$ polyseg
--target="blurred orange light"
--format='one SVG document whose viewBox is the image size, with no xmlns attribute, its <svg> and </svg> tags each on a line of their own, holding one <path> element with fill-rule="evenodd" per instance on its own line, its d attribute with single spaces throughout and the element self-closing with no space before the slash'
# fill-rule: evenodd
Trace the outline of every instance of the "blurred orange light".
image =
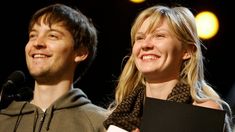
<svg viewBox="0 0 235 132">
<path fill-rule="evenodd" d="M 130 0 L 131 2 L 136 3 L 141 3 L 145 1 L 146 0 Z"/>
</svg>

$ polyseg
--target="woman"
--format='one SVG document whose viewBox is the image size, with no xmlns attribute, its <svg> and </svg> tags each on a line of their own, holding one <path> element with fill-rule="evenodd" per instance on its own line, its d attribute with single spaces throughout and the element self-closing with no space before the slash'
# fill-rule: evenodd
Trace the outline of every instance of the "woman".
<svg viewBox="0 0 235 132">
<path fill-rule="evenodd" d="M 172 7 L 172 8 L 165 6 L 158 5 L 146 9 L 139 14 L 131 30 L 132 52 L 120 76 L 118 84 L 116 88 L 114 107 L 112 107 L 112 113 L 104 123 L 104 124 L 107 129 L 111 124 L 125 129 L 129 131 L 138 130 L 140 127 L 140 121 L 142 114 L 144 99 L 146 97 L 150 97 L 159 99 L 168 100 L 204 107 L 215 109 L 226 110 L 226 117 L 225 122 L 227 131 L 231 131 L 231 113 L 229 105 L 219 97 L 215 90 L 208 84 L 204 78 L 203 56 L 201 49 L 201 43 L 197 33 L 195 19 L 193 14 L 187 7 Z"/>
</svg>

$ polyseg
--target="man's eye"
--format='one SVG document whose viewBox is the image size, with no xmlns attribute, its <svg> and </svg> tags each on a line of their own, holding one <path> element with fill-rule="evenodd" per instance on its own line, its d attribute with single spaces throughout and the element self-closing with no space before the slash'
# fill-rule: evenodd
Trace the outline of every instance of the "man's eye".
<svg viewBox="0 0 235 132">
<path fill-rule="evenodd" d="M 58 39 L 58 36 L 53 34 L 51 34 L 50 33 L 49 38 L 54 39 Z"/>
<path fill-rule="evenodd" d="M 31 40 L 36 38 L 37 36 L 34 34 L 29 34 L 29 39 Z"/>
</svg>

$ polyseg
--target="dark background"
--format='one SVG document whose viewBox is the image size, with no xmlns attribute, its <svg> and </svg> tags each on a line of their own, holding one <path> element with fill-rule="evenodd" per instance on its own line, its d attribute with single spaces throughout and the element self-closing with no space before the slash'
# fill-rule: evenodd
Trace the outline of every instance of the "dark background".
<svg viewBox="0 0 235 132">
<path fill-rule="evenodd" d="M 132 23 L 138 12 L 149 6 L 160 3 L 171 5 L 178 4 L 191 8 L 194 14 L 195 13 L 206 10 L 214 12 L 219 19 L 220 25 L 218 34 L 213 38 L 209 40 L 203 40 L 204 45 L 208 48 L 204 50 L 205 62 L 205 75 L 206 79 L 225 100 L 232 104 L 234 100 L 230 100 L 230 96 L 235 94 L 229 94 L 235 82 L 235 68 L 234 59 L 235 55 L 234 46 L 234 11 L 231 2 L 223 0 L 164 0 L 160 1 L 156 0 L 146 0 L 146 2 L 139 4 L 134 4 L 126 0 L 64 0 L 67 2 L 48 0 L 26 0 L 17 3 L 10 0 L 1 5 L 0 13 L 1 11 L 1 50 L 0 55 L 1 59 L 0 70 L 0 83 L 2 84 L 11 73 L 16 70 L 22 70 L 26 75 L 27 83 L 32 83 L 32 80 L 28 73 L 25 62 L 24 53 L 24 47 L 27 42 L 27 28 L 29 20 L 33 13 L 40 8 L 52 3 L 58 2 L 66 4 L 74 7 L 78 7 L 84 14 L 92 19 L 99 33 L 98 34 L 98 51 L 97 56 L 93 64 L 87 73 L 80 82 L 76 86 L 84 90 L 84 91 L 92 101 L 94 103 L 105 107 L 112 99 L 116 81 L 121 71 L 121 65 L 123 57 L 129 53 L 130 49 L 130 31 Z"/>
</svg>

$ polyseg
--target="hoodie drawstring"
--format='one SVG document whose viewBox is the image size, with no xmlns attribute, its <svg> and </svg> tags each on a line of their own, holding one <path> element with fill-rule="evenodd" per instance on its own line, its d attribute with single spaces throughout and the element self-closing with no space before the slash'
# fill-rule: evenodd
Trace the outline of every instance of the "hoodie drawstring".
<svg viewBox="0 0 235 132">
<path fill-rule="evenodd" d="M 20 112 L 17 118 L 13 132 L 17 132 L 16 131 L 22 118 L 23 117 L 22 112 L 27 103 L 26 101 L 22 106 L 20 110 Z"/>
<path fill-rule="evenodd" d="M 54 107 L 52 106 L 50 110 L 49 108 L 48 114 L 49 112 L 48 116 L 49 115 L 46 128 L 47 132 L 49 130 L 50 124 L 53 117 L 53 115 Z"/>
<path fill-rule="evenodd" d="M 36 123 L 38 119 L 38 110 L 36 108 L 34 111 L 34 119 L 33 128 L 33 132 L 35 132 L 36 128 Z"/>
</svg>

